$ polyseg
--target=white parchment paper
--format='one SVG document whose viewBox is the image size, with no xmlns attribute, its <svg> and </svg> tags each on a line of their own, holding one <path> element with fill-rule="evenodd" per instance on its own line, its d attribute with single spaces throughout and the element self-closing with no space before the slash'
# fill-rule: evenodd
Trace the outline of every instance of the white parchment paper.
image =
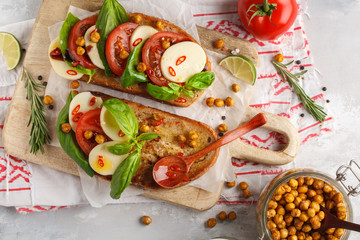
<svg viewBox="0 0 360 240">
<path fill-rule="evenodd" d="M 86 91 L 91 90 L 103 92 L 112 96 L 126 99 L 169 112 L 203 122 L 214 128 L 224 122 L 230 130 L 238 127 L 251 97 L 252 87 L 243 83 L 235 78 L 227 71 L 218 65 L 219 62 L 224 56 L 211 51 L 206 51 L 211 63 L 212 71 L 216 74 L 216 79 L 210 88 L 206 90 L 202 97 L 188 108 L 181 108 L 160 103 L 154 100 L 147 99 L 106 88 L 82 82 L 81 81 L 79 91 Z M 120 1 L 127 11 L 132 12 L 139 12 L 158 17 L 168 20 L 176 24 L 192 35 L 195 39 L 199 39 L 190 6 L 182 1 L 175 1 L 157 0 L 153 1 L 139 0 L 132 1 Z M 122 202 L 127 196 L 129 197 L 143 193 L 143 190 L 131 186 L 126 189 L 122 196 L 121 200 L 114 200 L 109 197 L 110 187 L 110 183 L 97 178 L 90 178 L 80 170 L 80 176 L 83 190 L 91 205 L 99 207 L 105 204 Z M 54 100 L 54 109 L 47 114 L 47 118 L 52 140 L 51 145 L 60 146 L 57 138 L 55 129 L 56 119 L 61 109 L 65 104 L 68 94 L 71 90 L 69 81 L 60 77 L 52 70 L 51 70 L 45 94 L 53 96 Z M 195 181 L 189 184 L 212 192 L 216 191 L 221 181 L 229 181 L 233 179 L 234 175 L 231 163 L 228 146 L 222 147 L 216 163 L 207 173 Z M 225 107 L 219 108 L 215 107 L 209 108 L 205 103 L 206 97 L 211 97 L 224 99 L 229 96 L 232 97 L 235 103 L 233 107 Z M 69 11 L 80 19 L 95 13 L 70 6 Z M 58 36 L 62 23 L 61 22 L 54 25 L 49 28 L 49 34 L 51 40 Z M 231 85 L 234 83 L 240 84 L 241 90 L 238 94 L 231 91 Z M 225 121 L 221 118 L 225 116 Z"/>
</svg>

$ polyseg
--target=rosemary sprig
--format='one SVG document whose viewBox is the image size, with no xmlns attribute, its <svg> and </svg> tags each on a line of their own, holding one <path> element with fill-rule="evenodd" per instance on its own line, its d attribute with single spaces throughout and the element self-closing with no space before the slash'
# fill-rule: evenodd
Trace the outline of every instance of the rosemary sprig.
<svg viewBox="0 0 360 240">
<path fill-rule="evenodd" d="M 299 73 L 295 74 L 290 73 L 287 69 L 287 65 L 288 66 L 294 62 L 292 61 L 286 64 L 283 64 L 275 60 L 272 60 L 272 63 L 277 71 L 281 76 L 283 82 L 288 81 L 289 85 L 294 89 L 298 96 L 300 100 L 311 115 L 318 121 L 324 121 L 327 115 L 328 114 L 323 111 L 324 108 L 322 106 L 315 104 L 314 100 L 311 99 L 299 85 L 297 82 L 298 82 L 298 78 L 297 77 L 302 75 L 306 73 L 308 71 L 306 70 Z"/>
<path fill-rule="evenodd" d="M 27 91 L 26 98 L 30 100 L 31 110 L 30 119 L 29 117 L 28 128 L 31 124 L 31 128 L 29 144 L 31 148 L 30 152 L 36 155 L 39 150 L 43 155 L 44 149 L 43 145 L 49 143 L 50 143 L 50 139 L 49 132 L 48 128 L 46 124 L 46 119 L 44 113 L 46 111 L 44 108 L 44 104 L 41 98 L 38 93 L 44 88 L 44 86 L 36 82 L 33 77 L 29 74 L 25 68 L 23 68 L 21 79 L 23 81 L 25 81 L 25 87 Z"/>
</svg>

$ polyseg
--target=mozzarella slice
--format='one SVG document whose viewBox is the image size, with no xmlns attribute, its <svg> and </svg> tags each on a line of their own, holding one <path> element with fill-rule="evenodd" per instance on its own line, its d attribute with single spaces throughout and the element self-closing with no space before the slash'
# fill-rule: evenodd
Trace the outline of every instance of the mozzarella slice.
<svg viewBox="0 0 360 240">
<path fill-rule="evenodd" d="M 98 145 L 92 149 L 89 155 L 89 163 L 92 169 L 96 172 L 101 175 L 112 175 L 120 164 L 128 155 L 129 154 L 119 155 L 115 155 L 108 151 L 107 147 L 108 147 L 112 146 L 120 142 L 114 141 L 110 141 L 112 142 L 106 142 Z"/>
<path fill-rule="evenodd" d="M 96 97 L 89 92 L 83 92 L 78 94 L 77 94 L 73 99 L 70 104 L 69 111 L 69 122 L 71 126 L 73 131 L 75 131 L 77 124 L 76 118 L 84 114 L 90 110 L 97 108 L 103 103 L 102 99 L 100 97 Z"/>
<path fill-rule="evenodd" d="M 82 74 L 77 72 L 68 66 L 64 61 L 60 60 L 53 59 L 50 55 L 50 54 L 54 49 L 59 48 L 60 50 L 60 44 L 59 37 L 58 37 L 52 41 L 49 47 L 48 54 L 51 65 L 54 70 L 59 76 L 69 80 L 75 80 L 80 78 L 84 75 Z"/>
<path fill-rule="evenodd" d="M 130 140 L 129 137 L 123 134 L 120 128 L 116 122 L 116 121 L 110 112 L 104 107 L 101 109 L 100 120 L 101 126 L 106 135 L 110 137 L 113 140 L 124 142 L 126 142 Z"/>
<path fill-rule="evenodd" d="M 156 29 L 150 26 L 144 25 L 137 27 L 132 34 L 130 40 L 130 46 L 131 50 L 141 42 L 149 38 L 153 35 L 158 32 Z"/>
<path fill-rule="evenodd" d="M 100 69 L 104 69 L 104 66 L 102 62 L 98 52 L 97 43 L 92 42 L 90 36 L 91 32 L 96 28 L 95 25 L 94 25 L 87 30 L 84 36 L 85 41 L 85 45 L 87 52 L 88 55 L 93 64 L 100 68 Z"/>
<path fill-rule="evenodd" d="M 186 41 L 175 44 L 171 46 L 166 50 L 161 58 L 161 71 L 164 77 L 169 80 L 175 82 L 180 83 L 184 82 L 193 75 L 200 72 L 204 69 L 206 62 L 206 55 L 204 51 L 200 45 L 196 43 L 190 41 Z"/>
</svg>

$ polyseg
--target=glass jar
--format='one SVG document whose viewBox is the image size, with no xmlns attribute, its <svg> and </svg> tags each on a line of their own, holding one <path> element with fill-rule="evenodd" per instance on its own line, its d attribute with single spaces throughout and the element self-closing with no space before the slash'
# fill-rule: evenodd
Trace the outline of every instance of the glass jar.
<svg viewBox="0 0 360 240">
<path fill-rule="evenodd" d="M 265 187 L 260 196 L 258 202 L 256 212 L 257 210 L 257 220 L 260 239 L 267 240 L 272 240 L 271 232 L 266 225 L 267 221 L 266 212 L 268 209 L 268 203 L 271 199 L 274 194 L 275 194 L 276 188 L 286 183 L 291 179 L 295 179 L 299 177 L 311 177 L 322 180 L 326 183 L 333 187 L 336 191 L 340 192 L 343 197 L 343 202 L 347 210 L 346 221 L 353 221 L 353 214 L 351 204 L 347 193 L 341 185 L 335 180 L 329 176 L 327 174 L 310 169 L 291 169 L 280 174 L 276 177 Z M 348 239 L 350 231 L 346 230 L 340 239 L 343 240 Z"/>
</svg>

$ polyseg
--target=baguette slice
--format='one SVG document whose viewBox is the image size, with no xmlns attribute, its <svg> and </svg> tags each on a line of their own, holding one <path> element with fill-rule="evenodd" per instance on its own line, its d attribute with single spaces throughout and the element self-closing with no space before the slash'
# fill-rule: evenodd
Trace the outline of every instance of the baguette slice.
<svg viewBox="0 0 360 240">
<path fill-rule="evenodd" d="M 132 179 L 132 184 L 138 186 L 153 190 L 162 189 L 153 179 L 152 173 L 153 167 L 158 159 L 162 157 L 183 153 L 185 156 L 193 154 L 199 151 L 217 140 L 217 134 L 212 128 L 205 124 L 191 119 L 176 115 L 126 100 L 121 99 L 133 110 L 139 122 L 139 126 L 146 123 L 150 128 L 150 132 L 159 133 L 161 137 L 147 142 L 142 149 L 140 166 Z M 182 186 L 200 177 L 212 167 L 215 163 L 219 153 L 219 148 L 198 160 L 193 164 L 187 176 L 188 182 L 183 182 L 178 186 Z M 181 145 L 177 139 L 178 135 L 183 134 L 188 138 L 189 131 L 194 131 L 200 136 L 196 140 L 197 146 L 194 148 L 189 147 L 187 143 Z M 98 92 L 90 92 L 96 96 L 101 97 L 104 101 L 114 97 Z M 111 176 L 104 176 L 96 174 L 102 178 L 111 181 Z M 154 115 L 157 120 L 154 119 Z"/>
<path fill-rule="evenodd" d="M 169 101 L 162 101 L 154 98 L 146 92 L 146 83 L 141 83 L 125 88 L 122 87 L 120 81 L 120 77 L 116 77 L 106 76 L 104 70 L 98 69 L 92 78 L 91 83 L 94 84 L 113 89 L 132 94 L 159 101 L 165 103 L 182 107 L 188 107 L 193 103 L 202 95 L 204 91 L 194 91 L 195 95 L 193 98 L 188 97 L 181 94 L 180 97 L 186 99 L 183 103 L 175 100 Z M 141 21 L 138 25 L 147 25 L 155 27 L 156 22 L 161 21 L 163 26 L 162 31 L 169 31 L 179 33 L 184 35 L 190 38 L 194 42 L 198 43 L 192 36 L 179 27 L 173 24 L 168 21 L 158 18 L 139 13 L 128 13 L 128 17 L 131 22 L 135 15 L 141 16 Z M 89 75 L 85 75 L 79 79 L 88 83 Z M 209 61 L 207 58 L 206 68 L 209 72 L 211 70 L 211 66 Z"/>
</svg>

